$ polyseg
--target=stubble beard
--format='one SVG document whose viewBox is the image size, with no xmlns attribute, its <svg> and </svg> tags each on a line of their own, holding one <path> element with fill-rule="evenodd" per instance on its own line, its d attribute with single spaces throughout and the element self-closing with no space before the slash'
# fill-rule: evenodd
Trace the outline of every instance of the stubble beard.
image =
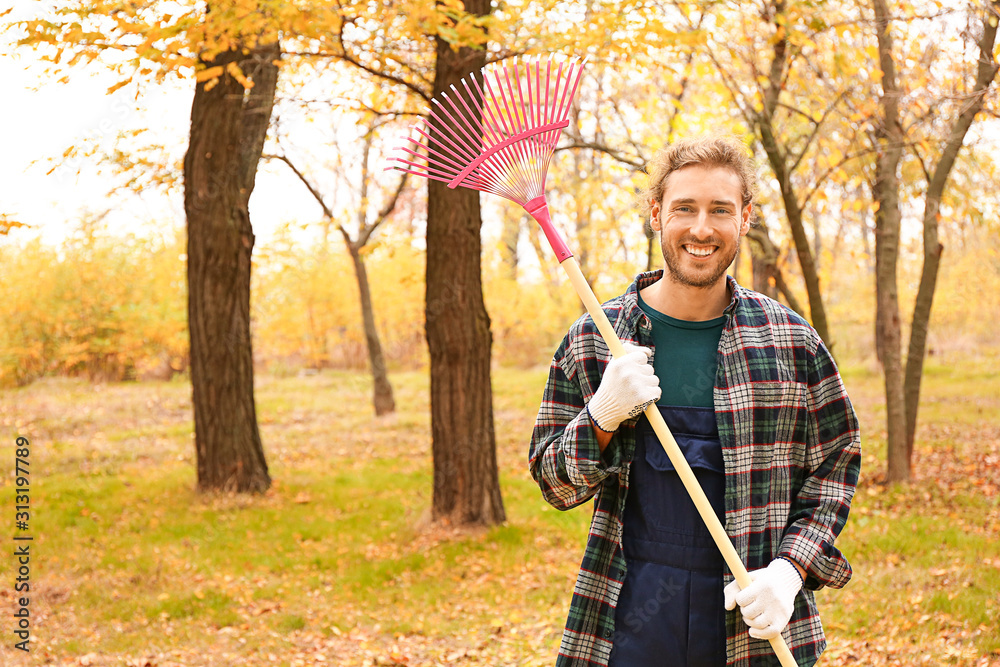
<svg viewBox="0 0 1000 667">
<path fill-rule="evenodd" d="M 691 273 L 685 273 L 681 265 L 683 261 L 682 253 L 687 254 L 682 245 L 694 241 L 686 240 L 672 246 L 662 243 L 662 250 L 667 271 L 676 283 L 697 288 L 706 288 L 714 286 L 721 280 L 739 252 L 739 243 L 735 244 L 728 257 L 720 255 L 721 259 L 711 272 L 700 277 Z M 724 247 L 720 244 L 716 254 L 724 252 Z"/>
</svg>

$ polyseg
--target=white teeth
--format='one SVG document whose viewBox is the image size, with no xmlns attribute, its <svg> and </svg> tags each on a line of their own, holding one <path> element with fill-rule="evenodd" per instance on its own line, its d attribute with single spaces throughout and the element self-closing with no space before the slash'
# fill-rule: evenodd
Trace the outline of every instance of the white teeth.
<svg viewBox="0 0 1000 667">
<path fill-rule="evenodd" d="M 690 246 L 684 246 L 687 251 L 691 254 L 701 257 L 708 256 L 714 252 L 714 248 L 697 248 Z"/>
</svg>

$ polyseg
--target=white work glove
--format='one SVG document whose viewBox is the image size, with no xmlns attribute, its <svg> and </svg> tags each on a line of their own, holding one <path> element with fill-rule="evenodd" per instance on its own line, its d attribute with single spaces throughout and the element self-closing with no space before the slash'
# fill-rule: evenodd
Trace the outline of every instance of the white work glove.
<svg viewBox="0 0 1000 667">
<path fill-rule="evenodd" d="M 768 640 L 778 636 L 788 623 L 793 612 L 795 598 L 802 587 L 803 581 L 797 569 L 787 559 L 779 558 L 772 561 L 767 568 L 755 570 L 749 573 L 752 583 L 742 591 L 735 580 L 724 588 L 725 608 L 730 611 L 738 604 L 745 622 L 750 628 L 749 633 L 751 637 Z"/>
<path fill-rule="evenodd" d="M 600 384 L 587 406 L 591 419 L 600 430 L 613 433 L 622 422 L 643 412 L 646 407 L 660 398 L 661 393 L 659 382 L 649 361 L 651 349 L 625 343 L 625 355 L 613 359 L 608 363 Z"/>
</svg>

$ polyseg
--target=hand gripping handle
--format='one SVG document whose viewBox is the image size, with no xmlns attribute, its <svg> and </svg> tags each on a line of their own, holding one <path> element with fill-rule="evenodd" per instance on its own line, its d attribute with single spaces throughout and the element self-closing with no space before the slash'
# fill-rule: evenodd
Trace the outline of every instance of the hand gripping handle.
<svg viewBox="0 0 1000 667">
<path fill-rule="evenodd" d="M 699 483 L 656 406 L 652 403 L 644 412 L 702 519 L 735 578 L 741 588 L 749 586 L 752 580 Z M 576 260 L 571 256 L 560 258 L 560 265 L 565 269 L 570 281 L 615 358 L 625 354 L 624 348 L 595 295 L 584 277 Z M 798 667 L 796 662 L 782 636 L 778 635 L 769 641 L 782 667 Z M 558 256 L 565 245 L 560 237 L 555 244 L 549 234 L 559 235 L 549 223 L 546 234 Z M 535 211 L 529 211 L 534 217 L 539 218 Z M 546 206 L 544 218 L 548 222 Z"/>
</svg>

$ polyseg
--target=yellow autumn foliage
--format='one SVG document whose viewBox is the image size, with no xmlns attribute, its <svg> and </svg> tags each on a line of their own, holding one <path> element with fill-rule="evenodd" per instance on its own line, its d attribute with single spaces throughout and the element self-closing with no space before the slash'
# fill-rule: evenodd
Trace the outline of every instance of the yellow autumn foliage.
<svg viewBox="0 0 1000 667">
<path fill-rule="evenodd" d="M 285 228 L 261 252 L 255 264 L 252 288 L 252 323 L 256 360 L 273 369 L 338 367 L 367 368 L 368 361 L 357 282 L 350 257 L 342 243 L 310 244 L 294 240 Z M 364 256 L 371 288 L 376 322 L 388 363 L 396 366 L 422 364 L 427 359 L 423 338 L 423 253 L 407 246 L 391 247 L 377 246 Z"/>
<path fill-rule="evenodd" d="M 44 375 L 81 375 L 97 380 L 168 377 L 187 368 L 187 319 L 184 230 L 179 229 L 162 240 L 110 235 L 94 223 L 85 222 L 59 247 L 7 237 L 0 244 L 0 385 L 24 385 Z M 357 283 L 350 257 L 337 236 L 325 244 L 298 240 L 286 229 L 255 249 L 251 311 L 255 359 L 258 370 L 281 374 L 326 367 L 366 369 L 368 362 Z M 545 271 L 519 267 L 516 278 L 496 244 L 486 240 L 483 253 L 483 286 L 493 334 L 493 357 L 497 364 L 524 366 L 546 365 L 564 333 L 583 309 L 551 257 Z M 1000 319 L 1000 239 L 988 230 L 967 230 L 964 237 L 947 239 L 928 341 L 931 354 L 996 352 L 1000 345 L 993 323 Z M 380 337 L 390 369 L 421 368 L 428 363 L 424 332 L 424 252 L 404 237 L 392 243 L 377 242 L 364 254 Z M 827 251 L 821 259 L 822 273 L 839 362 L 871 362 L 874 309 L 873 279 L 861 250 L 847 247 L 835 262 Z M 902 316 L 908 325 L 919 278 L 919 265 L 912 247 L 900 267 Z M 613 297 L 644 267 L 615 265 L 600 268 L 601 299 Z M 738 278 L 750 285 L 749 264 L 744 257 Z M 788 277 L 797 290 L 802 281 L 792 270 Z"/>
<path fill-rule="evenodd" d="M 0 248 L 0 383 L 23 385 L 45 374 L 85 375 L 93 379 L 125 379 L 169 369 L 181 370 L 186 366 L 187 346 L 186 317 L 186 281 L 182 256 L 184 245 L 182 233 L 166 241 L 109 236 L 95 224 L 85 223 L 59 249 L 35 240 L 18 245 L 7 241 Z"/>
<path fill-rule="evenodd" d="M 357 281 L 350 257 L 341 243 L 315 244 L 294 241 L 287 228 L 263 249 L 255 267 L 252 302 L 255 358 L 270 371 L 280 373 L 307 367 L 368 368 L 368 361 Z M 541 283 L 526 283 L 512 280 L 491 247 L 484 250 L 483 273 L 484 294 L 491 320 L 494 359 L 501 364 L 532 365 L 547 362 L 566 329 L 582 310 L 573 291 L 553 290 Z M 406 241 L 392 245 L 377 242 L 364 256 L 381 344 L 390 369 L 421 367 L 429 363 L 424 336 L 424 253 Z"/>
</svg>

